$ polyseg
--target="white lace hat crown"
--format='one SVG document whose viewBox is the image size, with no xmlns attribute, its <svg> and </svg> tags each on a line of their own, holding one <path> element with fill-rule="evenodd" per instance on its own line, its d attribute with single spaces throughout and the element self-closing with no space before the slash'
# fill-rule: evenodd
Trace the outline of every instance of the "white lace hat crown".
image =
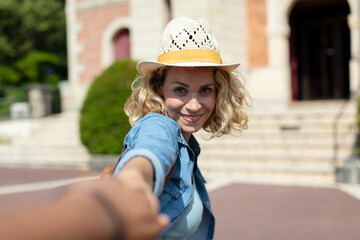
<svg viewBox="0 0 360 240">
<path fill-rule="evenodd" d="M 208 23 L 202 19 L 196 21 L 188 18 L 176 18 L 168 23 L 163 33 L 161 44 L 157 61 L 142 61 L 138 63 L 137 68 L 138 72 L 143 75 L 149 74 L 153 71 L 160 67 L 165 66 L 199 67 L 220 67 L 232 70 L 239 66 L 239 63 L 229 64 L 223 64 L 220 54 L 219 45 Z"/>
<path fill-rule="evenodd" d="M 219 52 L 219 45 L 211 31 L 210 27 L 206 21 L 202 19 L 197 21 L 192 20 L 187 18 L 182 18 L 180 23 L 179 19 L 171 21 L 168 25 L 163 34 L 162 43 L 160 48 L 159 55 L 167 52 L 185 49 L 206 49 L 215 51 Z"/>
</svg>

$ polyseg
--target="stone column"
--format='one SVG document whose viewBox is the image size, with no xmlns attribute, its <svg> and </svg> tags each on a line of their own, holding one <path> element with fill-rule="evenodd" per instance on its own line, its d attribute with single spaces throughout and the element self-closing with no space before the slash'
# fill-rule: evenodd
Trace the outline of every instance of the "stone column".
<svg viewBox="0 0 360 240">
<path fill-rule="evenodd" d="M 77 58 L 78 55 L 81 50 L 81 45 L 76 41 L 77 32 L 79 27 L 78 23 L 76 19 L 76 0 L 66 0 L 65 12 L 66 12 L 67 37 L 68 66 L 68 77 L 69 81 L 68 98 L 73 100 L 72 104 L 68 103 L 68 105 L 72 105 L 72 109 L 80 109 L 82 104 L 82 98 L 78 96 L 85 94 L 76 94 L 81 91 L 79 87 L 79 81 L 78 77 L 83 67 L 78 63 Z M 71 110 L 70 108 L 66 110 Z"/>
<path fill-rule="evenodd" d="M 133 59 L 141 60 L 145 59 L 149 60 L 156 59 L 159 49 L 162 33 L 168 21 L 168 15 L 166 6 L 165 1 L 153 0 L 130 0 L 130 11 L 132 28 L 131 37 L 131 49 L 132 53 L 131 54 Z"/>
<path fill-rule="evenodd" d="M 291 89 L 290 85 L 291 79 L 289 57 L 289 42 L 290 28 L 288 22 L 288 10 L 293 0 L 267 0 L 267 26 L 268 48 L 270 75 L 269 79 L 273 81 L 277 93 L 274 102 L 279 103 L 278 108 L 285 109 L 290 99 L 290 93 Z"/>
</svg>

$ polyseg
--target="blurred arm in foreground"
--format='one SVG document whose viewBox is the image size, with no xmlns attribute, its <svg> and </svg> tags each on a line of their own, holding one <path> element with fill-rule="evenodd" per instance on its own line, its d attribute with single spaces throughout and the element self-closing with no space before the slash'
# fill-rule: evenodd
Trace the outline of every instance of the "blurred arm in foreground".
<svg viewBox="0 0 360 240">
<path fill-rule="evenodd" d="M 97 180 L 86 181 L 70 186 L 69 191 L 56 201 L 44 205 L 28 207 L 7 213 L 0 216 L 0 239 L 10 239 L 14 240 L 21 239 L 39 240 L 58 239 L 71 239 L 75 240 L 102 239 L 142 240 L 153 239 L 167 226 L 169 221 L 167 217 L 158 213 L 158 199 L 152 194 L 152 190 L 146 185 L 129 186 L 121 177 L 111 177 Z"/>
</svg>

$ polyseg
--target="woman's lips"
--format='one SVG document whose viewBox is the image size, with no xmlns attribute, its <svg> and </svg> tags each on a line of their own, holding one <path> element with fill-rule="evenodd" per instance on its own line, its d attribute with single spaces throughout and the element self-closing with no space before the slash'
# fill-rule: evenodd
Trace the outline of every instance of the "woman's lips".
<svg viewBox="0 0 360 240">
<path fill-rule="evenodd" d="M 181 115 L 186 121 L 190 122 L 194 122 L 198 121 L 201 117 L 203 115 L 189 115 L 181 114 Z"/>
</svg>

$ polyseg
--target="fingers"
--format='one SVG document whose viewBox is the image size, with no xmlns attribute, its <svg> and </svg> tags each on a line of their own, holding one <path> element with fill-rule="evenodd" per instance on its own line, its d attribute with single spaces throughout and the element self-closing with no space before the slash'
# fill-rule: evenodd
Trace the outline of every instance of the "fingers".
<svg viewBox="0 0 360 240">
<path fill-rule="evenodd" d="M 160 231 L 167 227 L 169 225 L 170 221 L 167 215 L 163 214 L 160 214 L 158 217 L 158 221 L 160 229 L 161 229 Z"/>
<path fill-rule="evenodd" d="M 153 239 L 160 234 L 161 231 L 169 224 L 169 220 L 167 216 L 163 215 L 159 215 L 159 203 L 157 197 L 153 193 L 148 184 L 144 182 L 139 182 L 130 184 L 123 182 L 129 180 L 125 178 L 116 178 L 120 184 L 124 188 L 123 192 L 122 197 L 117 199 L 118 203 L 122 203 L 120 207 L 125 213 L 126 218 L 125 220 L 126 238 L 131 239 L 137 240 Z M 126 192 L 126 195 L 123 193 Z"/>
<path fill-rule="evenodd" d="M 112 175 L 114 168 L 112 165 L 110 165 L 106 167 L 102 172 L 100 176 L 100 178 L 110 177 Z"/>
<path fill-rule="evenodd" d="M 141 191 L 144 193 L 147 200 L 150 208 L 153 213 L 158 213 L 159 204 L 158 201 L 157 197 L 154 195 L 152 190 L 149 185 L 144 179 L 143 177 L 138 171 L 134 170 L 128 170 L 120 173 L 115 176 L 114 176 L 120 184 L 132 189 L 136 189 Z"/>
<path fill-rule="evenodd" d="M 114 178 L 115 178 L 124 185 L 128 186 L 127 187 L 136 189 L 137 188 L 143 188 L 145 183 L 146 186 L 147 184 L 144 180 L 143 176 L 142 175 L 138 170 L 134 169 L 130 169 L 130 170 L 123 171 L 120 173 L 114 176 Z"/>
<path fill-rule="evenodd" d="M 160 214 L 162 215 L 156 215 L 154 220 L 153 221 L 149 221 L 146 223 L 142 223 L 141 227 L 138 226 L 136 229 L 136 235 L 131 236 L 129 239 L 134 240 L 152 240 L 156 238 L 168 225 L 170 221 L 169 222 L 169 218 L 165 215 Z"/>
<path fill-rule="evenodd" d="M 93 197 L 93 192 L 100 194 L 106 200 L 107 204 L 112 205 L 113 210 L 109 215 L 115 214 L 120 219 L 123 226 L 119 228 L 124 232 L 124 239 L 138 240 L 153 239 L 160 234 L 163 229 L 169 224 L 169 220 L 167 216 L 163 215 L 159 215 L 159 202 L 157 198 L 153 193 L 149 185 L 139 180 L 131 183 L 124 176 L 121 178 L 115 177 L 105 178 L 77 183 L 70 188 L 70 193 L 84 193 Z M 103 212 L 103 207 L 99 209 Z"/>
<path fill-rule="evenodd" d="M 148 185 L 147 185 L 142 188 L 143 192 L 144 190 L 145 196 L 149 204 L 149 206 L 153 214 L 158 214 L 159 208 L 159 203 L 158 198 L 154 195 L 152 191 Z"/>
</svg>

